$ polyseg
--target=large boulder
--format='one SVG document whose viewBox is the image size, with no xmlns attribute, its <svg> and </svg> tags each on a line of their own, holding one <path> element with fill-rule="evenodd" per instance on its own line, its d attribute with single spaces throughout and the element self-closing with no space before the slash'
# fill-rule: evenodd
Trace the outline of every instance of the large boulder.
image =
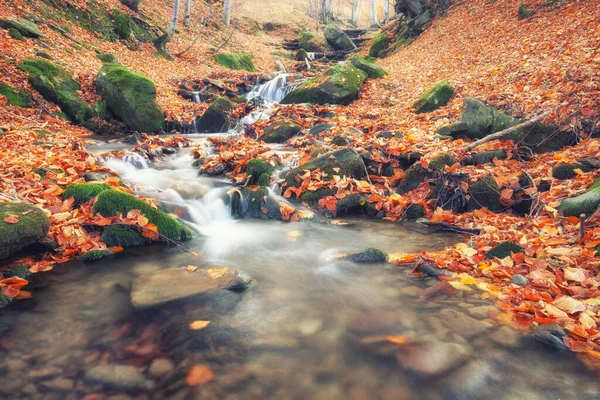
<svg viewBox="0 0 600 400">
<path fill-rule="evenodd" d="M 334 24 L 330 22 L 325 28 L 324 33 L 325 39 L 330 46 L 335 50 L 346 51 L 350 51 L 356 48 L 356 47 L 352 41 L 341 28 Z"/>
<path fill-rule="evenodd" d="M 470 193 L 471 197 L 469 201 L 469 209 L 473 210 L 474 209 L 486 208 L 493 212 L 501 211 L 506 208 L 500 202 L 501 192 L 493 176 L 489 176 L 478 179 L 474 182 L 470 183 Z"/>
<path fill-rule="evenodd" d="M 452 155 L 448 153 L 444 153 L 433 158 L 430 162 L 427 168 L 423 167 L 420 163 L 415 163 L 406 170 L 404 176 L 397 189 L 397 194 L 404 194 L 417 188 L 420 184 L 429 179 L 433 179 L 436 175 L 436 172 L 442 171 L 446 166 L 450 167 L 459 161 Z"/>
<path fill-rule="evenodd" d="M 420 97 L 414 105 L 416 113 L 421 113 L 433 111 L 447 104 L 454 94 L 454 91 L 451 85 L 446 81 L 440 81 L 425 93 L 420 96 Z"/>
<path fill-rule="evenodd" d="M 345 148 L 333 152 L 327 153 L 317 158 L 290 171 L 285 177 L 287 187 L 291 187 L 296 186 L 296 176 L 304 174 L 307 170 L 311 172 L 317 169 L 328 174 L 330 178 L 334 175 L 343 176 L 361 180 L 367 176 L 365 164 L 359 154 L 352 148 Z"/>
<path fill-rule="evenodd" d="M 575 197 L 564 199 L 561 204 L 559 209 L 564 216 L 574 216 L 578 217 L 583 214 L 588 216 L 594 213 L 600 205 L 600 179 L 597 179 L 590 187 L 587 192 Z"/>
<path fill-rule="evenodd" d="M 227 97 L 216 97 L 213 102 L 200 119 L 199 124 L 199 129 L 201 132 L 212 133 L 218 133 L 227 132 L 231 127 L 234 121 L 231 114 L 234 109 L 234 104 Z"/>
<path fill-rule="evenodd" d="M 72 74 L 60 67 L 46 60 L 36 59 L 24 59 L 20 67 L 24 71 L 29 72 L 29 82 L 33 88 L 41 94 L 45 99 L 58 105 L 65 114 L 74 122 L 81 124 L 91 117 L 92 113 L 91 109 L 88 104 L 79 98 L 76 93 L 81 89 L 80 85 L 72 79 Z"/>
<path fill-rule="evenodd" d="M 13 253 L 31 244 L 41 241 L 48 233 L 50 225 L 49 219 L 40 208 L 25 203 L 17 202 L 11 202 L 9 203 L 0 203 L 0 259 L 6 258 Z"/>
<path fill-rule="evenodd" d="M 214 60 L 220 65 L 225 67 L 229 69 L 238 70 L 245 70 L 251 72 L 256 72 L 257 70 L 253 63 L 252 59 L 248 54 L 244 53 L 236 53 L 224 54 L 223 53 L 214 55 Z"/>
<path fill-rule="evenodd" d="M 367 75 L 362 71 L 347 62 L 330 68 L 324 73 L 314 78 L 307 81 L 286 95 L 280 104 L 314 103 L 315 104 L 337 104 L 346 105 L 357 98 Z"/>
<path fill-rule="evenodd" d="M 30 21 L 23 19 L 0 19 L 0 27 L 6 29 L 14 29 L 18 31 L 22 35 L 26 37 L 35 38 L 43 37 L 44 36 L 36 24 Z"/>
<path fill-rule="evenodd" d="M 285 120 L 283 121 L 278 121 L 271 123 L 264 128 L 264 133 L 260 139 L 266 143 L 284 143 L 289 139 L 299 134 L 302 128 L 301 126 L 290 120 Z"/>
<path fill-rule="evenodd" d="M 375 37 L 369 50 L 369 56 L 379 58 L 384 57 L 388 48 L 390 44 L 390 39 L 386 34 L 380 33 Z"/>
<path fill-rule="evenodd" d="M 388 73 L 382 68 L 357 56 L 353 56 L 350 60 L 353 66 L 367 74 L 367 77 L 376 79 L 385 77 Z"/>
<path fill-rule="evenodd" d="M 104 63 L 98 74 L 96 84 L 99 93 L 110 111 L 124 122 L 133 130 L 144 132 L 158 132 L 164 129 L 165 125 L 164 116 L 156 101 L 156 87 L 152 81 L 142 75 L 132 72 L 123 65 L 111 63 Z"/>
<path fill-rule="evenodd" d="M 238 190 L 233 193 L 230 199 L 231 212 L 233 217 L 241 219 L 244 218 L 270 219 L 275 220 L 283 220 L 281 210 L 284 200 L 270 192 L 268 188 L 263 186 L 259 187 L 254 186 L 252 187 L 245 187 Z"/>
<path fill-rule="evenodd" d="M 318 37 L 312 33 L 307 31 L 303 31 L 300 35 L 298 42 L 299 47 L 307 52 L 325 52 L 325 44 L 322 38 Z"/>
</svg>

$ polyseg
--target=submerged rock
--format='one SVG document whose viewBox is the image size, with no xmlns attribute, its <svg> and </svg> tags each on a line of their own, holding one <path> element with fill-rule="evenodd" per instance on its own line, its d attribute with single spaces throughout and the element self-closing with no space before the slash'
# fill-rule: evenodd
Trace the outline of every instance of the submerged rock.
<svg viewBox="0 0 600 400">
<path fill-rule="evenodd" d="M 48 233 L 50 225 L 49 219 L 40 208 L 25 203 L 17 202 L 12 202 L 8 203 L 0 203 L 0 259 L 5 258 L 15 252 L 29 245 L 40 241 L 45 238 Z M 11 224 L 5 221 L 14 215 L 16 222 Z"/>
<path fill-rule="evenodd" d="M 383 263 L 387 261 L 387 254 L 381 250 L 374 248 L 370 248 L 361 252 L 353 254 L 351 258 L 353 262 L 358 263 Z"/>
<path fill-rule="evenodd" d="M 564 342 L 563 338 L 567 336 L 567 334 L 563 328 L 556 324 L 549 323 L 540 325 L 530 330 L 527 335 L 532 340 L 559 351 L 567 351 L 568 349 Z"/>
<path fill-rule="evenodd" d="M 493 325 L 489 322 L 475 319 L 455 310 L 449 309 L 442 309 L 439 314 L 442 319 L 445 326 L 453 332 L 466 338 L 470 338 L 478 335 L 490 329 Z"/>
<path fill-rule="evenodd" d="M 144 76 L 131 71 L 123 65 L 112 63 L 104 63 L 98 74 L 96 84 L 99 93 L 109 110 L 127 124 L 131 129 L 142 132 L 159 132 L 165 128 L 165 118 L 156 101 L 156 88 L 153 82 Z"/>
<path fill-rule="evenodd" d="M 405 346 L 396 353 L 396 357 L 401 366 L 408 369 L 425 376 L 439 376 L 465 363 L 469 358 L 471 354 L 470 349 L 465 346 L 456 343 L 432 342 Z"/>
<path fill-rule="evenodd" d="M 148 275 L 138 276 L 132 283 L 131 301 L 135 308 L 141 309 L 158 306 L 170 302 L 205 293 L 209 293 L 221 289 L 228 289 L 237 291 L 246 289 L 252 283 L 252 278 L 246 273 L 239 271 L 224 271 L 221 276 L 210 274 L 205 270 L 197 270 L 193 272 L 180 268 L 167 268 Z"/>
<path fill-rule="evenodd" d="M 112 389 L 128 391 L 149 391 L 155 388 L 154 382 L 146 378 L 134 366 L 108 364 L 93 367 L 87 371 L 84 377 L 84 381 L 89 384 L 99 384 Z"/>
<path fill-rule="evenodd" d="M 335 50 L 345 51 L 349 51 L 355 49 L 356 47 L 352 41 L 340 27 L 332 23 L 330 23 L 325 27 L 324 34 L 325 39 L 330 46 Z"/>
</svg>

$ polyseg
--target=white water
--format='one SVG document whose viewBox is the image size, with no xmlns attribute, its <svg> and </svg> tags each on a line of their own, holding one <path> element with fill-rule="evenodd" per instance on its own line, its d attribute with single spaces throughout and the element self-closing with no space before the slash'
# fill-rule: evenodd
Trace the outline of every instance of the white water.
<svg viewBox="0 0 600 400">
<path fill-rule="evenodd" d="M 259 98 L 268 103 L 278 103 L 291 91 L 298 86 L 302 82 L 290 82 L 290 74 L 280 74 L 273 79 L 263 84 L 256 86 L 252 91 L 248 93 L 247 98 L 249 100 L 253 100 Z"/>
</svg>

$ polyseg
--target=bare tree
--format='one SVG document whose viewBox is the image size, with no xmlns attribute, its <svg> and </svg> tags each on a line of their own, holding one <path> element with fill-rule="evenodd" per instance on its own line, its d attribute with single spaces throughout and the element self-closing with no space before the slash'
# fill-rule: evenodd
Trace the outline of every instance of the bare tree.
<svg viewBox="0 0 600 400">
<path fill-rule="evenodd" d="M 387 22 L 389 21 L 390 17 L 390 0 L 384 0 L 384 21 Z"/>
<path fill-rule="evenodd" d="M 157 49 L 161 55 L 168 59 L 172 60 L 172 58 L 169 54 L 166 48 L 167 43 L 169 42 L 174 34 L 179 17 L 180 0 L 173 0 L 173 12 L 171 21 L 169 26 L 166 32 L 162 35 L 157 38 L 153 41 L 154 45 Z"/>
<path fill-rule="evenodd" d="M 224 3 L 223 18 L 227 26 L 229 26 L 231 21 L 231 14 L 232 0 L 225 0 Z"/>
<path fill-rule="evenodd" d="M 370 2 L 370 13 L 371 25 L 377 25 L 378 23 L 377 13 L 376 4 L 376 0 L 369 0 Z"/>
<path fill-rule="evenodd" d="M 186 0 L 185 7 L 184 26 L 189 26 L 191 17 L 191 4 L 192 0 Z"/>
<path fill-rule="evenodd" d="M 351 4 L 351 12 L 350 21 L 355 27 L 358 23 L 359 16 L 360 4 L 361 0 L 350 0 Z"/>
<path fill-rule="evenodd" d="M 202 33 L 208 22 L 211 17 L 213 5 L 213 0 L 209 0 L 209 7 L 207 13 L 207 14 L 203 19 L 199 29 L 199 31 L 197 35 L 192 42 L 187 48 L 180 52 L 174 55 L 179 56 L 181 56 L 182 55 L 191 49 L 197 42 L 200 38 Z"/>
</svg>

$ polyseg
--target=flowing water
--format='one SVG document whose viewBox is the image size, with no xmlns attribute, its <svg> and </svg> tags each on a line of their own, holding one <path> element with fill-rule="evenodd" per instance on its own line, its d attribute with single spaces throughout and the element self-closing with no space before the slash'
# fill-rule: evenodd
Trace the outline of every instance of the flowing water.
<svg viewBox="0 0 600 400">
<path fill-rule="evenodd" d="M 132 249 L 92 265 L 74 261 L 56 267 L 53 271 L 33 276 L 33 299 L 16 302 L 0 316 L 0 399 L 10 399 L 268 399 L 595 399 L 600 395 L 598 381 L 568 353 L 557 353 L 521 338 L 517 332 L 495 326 L 485 321 L 492 304 L 476 291 L 426 296 L 439 281 L 414 277 L 409 266 L 382 264 L 356 264 L 339 255 L 353 253 L 374 246 L 388 252 L 415 252 L 441 249 L 461 239 L 451 235 L 426 233 L 414 225 L 365 220 L 349 220 L 348 226 L 316 222 L 234 221 L 222 199 L 227 189 L 222 182 L 197 176 L 186 150 L 169 160 L 151 165 L 131 155 L 106 162 L 139 192 L 188 211 L 184 213 L 201 234 L 185 245 L 204 258 L 200 258 L 177 247 L 154 246 Z M 137 310 L 130 304 L 131 281 L 169 267 L 190 266 L 246 271 L 255 282 L 243 292 L 222 290 L 180 300 L 153 309 Z M 113 376 L 103 385 L 90 382 L 85 376 L 97 365 L 128 365 L 135 370 Z M 186 374 L 196 363 L 209 367 L 214 375 L 211 380 L 193 388 L 186 384 Z M 211 322 L 203 330 L 190 330 L 189 323 L 199 320 Z"/>
</svg>

